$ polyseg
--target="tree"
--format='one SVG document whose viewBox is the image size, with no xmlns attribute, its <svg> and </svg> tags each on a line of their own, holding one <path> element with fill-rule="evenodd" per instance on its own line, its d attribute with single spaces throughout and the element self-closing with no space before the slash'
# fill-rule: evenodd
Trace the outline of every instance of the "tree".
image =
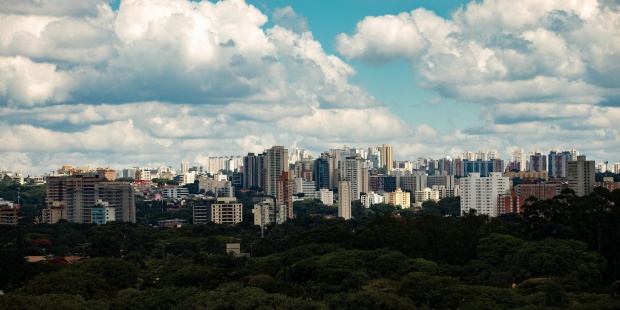
<svg viewBox="0 0 620 310">
<path fill-rule="evenodd" d="M 99 276 L 106 280 L 109 285 L 115 290 L 119 290 L 127 288 L 137 288 L 139 275 L 138 270 L 134 264 L 120 259 L 108 258 L 95 258 L 82 261 L 74 268 L 79 271 Z"/>
</svg>

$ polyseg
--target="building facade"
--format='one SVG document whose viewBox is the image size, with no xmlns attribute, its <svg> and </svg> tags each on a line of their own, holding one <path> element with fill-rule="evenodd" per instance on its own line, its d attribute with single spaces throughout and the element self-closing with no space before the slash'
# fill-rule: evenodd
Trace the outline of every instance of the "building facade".
<svg viewBox="0 0 620 310">
<path fill-rule="evenodd" d="M 341 217 L 347 220 L 351 219 L 351 211 L 352 191 L 351 186 L 349 181 L 339 181 L 338 200 L 338 217 Z"/>
<path fill-rule="evenodd" d="M 576 196 L 584 196 L 589 194 L 593 192 L 595 184 L 595 162 L 586 160 L 586 156 L 577 156 L 577 160 L 568 163 L 568 186 L 575 191 Z"/>
<path fill-rule="evenodd" d="M 399 188 L 397 188 L 394 192 L 390 192 L 386 193 L 385 198 L 385 202 L 389 204 L 393 204 L 395 206 L 400 206 L 403 208 L 409 208 L 411 203 L 411 195 L 409 192 L 403 191 Z"/>
<path fill-rule="evenodd" d="M 471 173 L 466 177 L 460 179 L 461 197 L 461 214 L 466 213 L 473 209 L 476 210 L 477 214 L 482 214 L 490 216 L 496 216 L 498 213 L 498 194 L 507 194 L 509 190 L 509 179 L 502 176 L 502 173 L 496 172 L 488 174 L 490 175 L 486 177 L 482 177 L 477 173 Z"/>
</svg>

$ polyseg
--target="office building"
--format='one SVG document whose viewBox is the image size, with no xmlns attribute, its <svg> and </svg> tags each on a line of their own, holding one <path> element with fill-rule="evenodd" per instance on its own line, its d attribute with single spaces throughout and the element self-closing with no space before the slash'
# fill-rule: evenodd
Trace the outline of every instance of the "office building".
<svg viewBox="0 0 620 310">
<path fill-rule="evenodd" d="M 314 161 L 313 170 L 313 177 L 315 184 L 315 190 L 326 189 L 333 189 L 334 187 L 332 182 L 333 178 L 332 160 L 329 159 L 333 157 L 328 153 L 326 152 L 321 154 L 320 158 L 318 158 Z"/>
</svg>

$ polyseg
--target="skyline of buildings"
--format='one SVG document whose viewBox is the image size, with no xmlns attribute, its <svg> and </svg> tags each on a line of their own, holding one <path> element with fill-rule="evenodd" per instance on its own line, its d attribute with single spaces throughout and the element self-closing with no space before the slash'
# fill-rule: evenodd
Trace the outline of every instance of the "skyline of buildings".
<svg viewBox="0 0 620 310">
<path fill-rule="evenodd" d="M 620 165 L 597 165 L 574 149 L 563 151 L 553 148 L 546 153 L 534 149 L 526 157 L 524 149 L 514 149 L 507 164 L 496 150 L 462 151 L 462 157 L 437 159 L 421 158 L 415 161 L 392 160 L 388 164 L 384 159 L 392 158 L 393 147 L 384 144 L 379 147 L 360 148 L 343 146 L 325 151 L 316 159 L 303 149 L 289 150 L 282 146 L 274 146 L 261 153 L 249 153 L 245 156 L 216 157 L 211 168 L 180 162 L 178 170 L 170 166 L 157 168 L 143 167 L 126 168 L 121 171 L 105 168 L 76 167 L 65 165 L 40 179 L 47 184 L 47 206 L 42 215 L 43 222 L 53 223 L 61 219 L 81 223 L 103 223 L 116 220 L 135 221 L 135 210 L 130 207 L 133 195 L 129 195 L 127 191 L 148 191 L 151 180 L 172 181 L 180 186 L 165 186 L 159 190 L 161 199 L 180 199 L 189 195 L 188 190 L 180 185 L 197 183 L 199 189 L 216 197 L 234 199 L 236 189 L 258 189 L 275 198 L 273 206 L 268 209 L 270 219 L 294 218 L 293 202 L 298 199 L 317 198 L 327 202 L 337 201 L 340 213 L 350 218 L 350 202 L 360 200 L 366 206 L 379 200 L 406 208 L 410 207 L 411 196 L 415 198 L 417 205 L 426 200 L 435 200 L 460 195 L 462 211 L 474 209 L 481 213 L 495 216 L 510 210 L 515 211 L 527 191 L 518 187 L 508 188 L 506 179 L 518 178 L 533 182 L 548 182 L 556 185 L 555 193 L 568 186 L 581 196 L 591 193 L 594 187 L 594 174 L 596 170 L 620 167 Z M 11 175 L 5 171 L 0 176 L 8 176 L 21 182 L 30 181 L 30 177 Z M 134 182 L 108 182 L 120 178 L 132 178 Z M 39 176 L 32 181 L 40 182 Z"/>
</svg>

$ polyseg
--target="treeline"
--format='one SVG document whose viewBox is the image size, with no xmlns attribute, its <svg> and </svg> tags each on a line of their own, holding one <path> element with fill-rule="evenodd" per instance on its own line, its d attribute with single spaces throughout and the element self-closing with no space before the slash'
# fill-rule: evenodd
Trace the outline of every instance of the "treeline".
<svg viewBox="0 0 620 310">
<path fill-rule="evenodd" d="M 115 223 L 99 226 L 63 222 L 53 225 L 25 223 L 17 227 L 0 227 L 0 287 L 6 292 L 0 299 L 0 309 L 263 309 L 272 308 L 299 309 L 620 309 L 620 229 L 620 190 L 611 192 L 598 188 L 594 194 L 578 198 L 568 189 L 552 200 L 536 201 L 532 198 L 522 217 L 513 215 L 491 218 L 470 213 L 459 217 L 451 216 L 454 200 L 432 205 L 436 212 L 423 212 L 414 216 L 394 216 L 399 210 L 383 206 L 363 211 L 365 216 L 353 220 L 327 219 L 315 215 L 329 214 L 334 208 L 308 202 L 296 205 L 301 215 L 287 223 L 267 227 L 264 239 L 259 228 L 246 222 L 235 226 L 195 225 L 172 229 L 157 228 L 143 224 Z M 26 263 L 23 255 L 55 254 L 56 258 L 46 262 Z M 241 251 L 252 256 L 236 256 L 225 252 L 226 243 L 241 243 Z M 70 265 L 60 257 L 67 254 L 92 257 Z"/>
</svg>

